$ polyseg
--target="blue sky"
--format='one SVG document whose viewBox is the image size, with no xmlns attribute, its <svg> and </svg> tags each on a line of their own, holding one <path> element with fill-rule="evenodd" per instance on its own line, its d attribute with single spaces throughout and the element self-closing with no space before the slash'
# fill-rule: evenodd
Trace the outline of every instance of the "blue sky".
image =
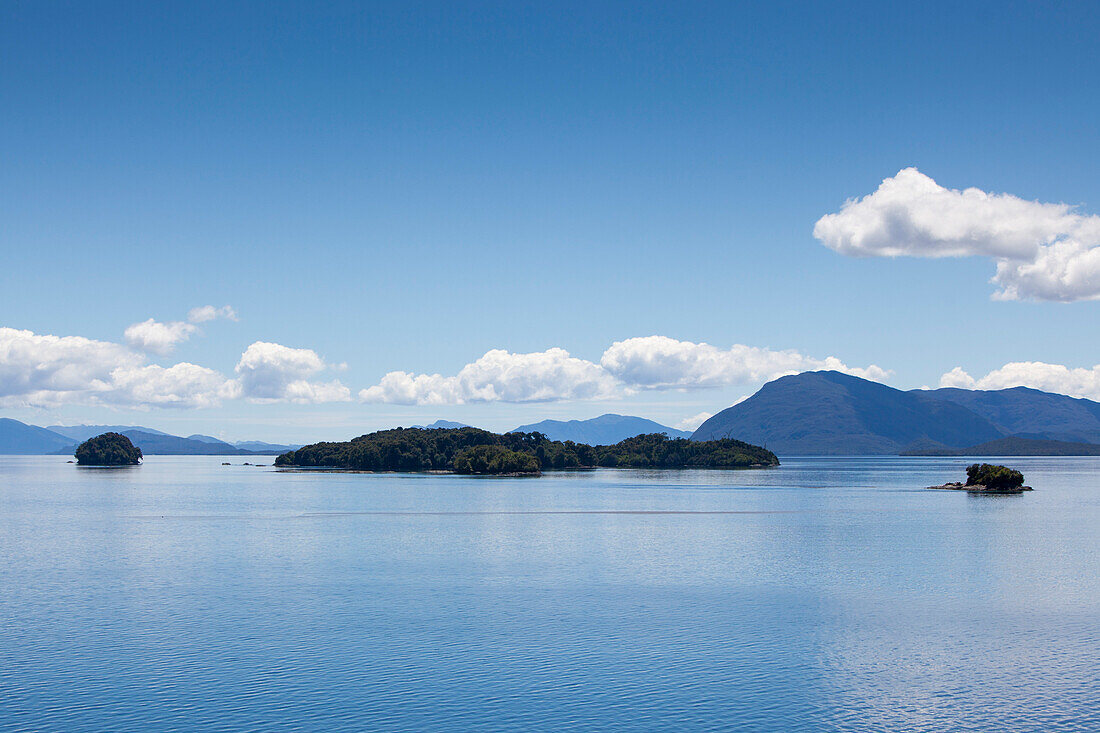
<svg viewBox="0 0 1100 733">
<path fill-rule="evenodd" d="M 613 410 L 671 423 L 725 407 L 759 387 L 768 369 L 740 369 L 741 353 L 718 354 L 723 376 L 625 379 L 573 390 L 558 383 L 586 365 L 505 365 L 541 382 L 510 399 L 467 391 L 426 405 L 359 397 L 391 371 L 452 376 L 493 349 L 527 355 L 557 348 L 596 366 L 614 342 L 657 335 L 677 342 L 796 351 L 807 365 L 833 356 L 852 369 L 880 366 L 883 381 L 901 387 L 935 386 L 957 366 L 987 387 L 1015 380 L 1092 397 L 1096 350 L 1098 304 L 1087 284 L 1057 298 L 1025 290 L 1017 300 L 993 300 L 996 245 L 938 259 L 909 241 L 902 257 L 885 245 L 853 252 L 851 232 L 830 244 L 814 236 L 814 223 L 911 166 L 943 187 L 1011 194 L 1027 202 L 1066 203 L 1083 219 L 1051 236 L 1087 239 L 1100 203 L 1100 69 L 1094 58 L 1100 8 L 1092 3 L 766 3 L 753 8 L 731 3 L 23 3 L 6 3 L 0 15 L 0 197 L 2 204 L 0 327 L 31 332 L 18 349 L 54 348 L 39 336 L 78 337 L 121 349 L 70 344 L 82 375 L 32 385 L 35 354 L 0 352 L 1 414 L 34 423 L 125 422 L 239 438 L 309 440 L 446 417 L 502 430 L 546 417 L 589 417 Z M 120 387 L 116 370 L 183 363 L 211 370 L 204 399 L 157 400 L 135 385 L 152 372 L 136 372 Z M 230 305 L 237 317 L 205 320 L 164 354 L 124 338 L 127 327 L 146 321 L 186 323 L 191 308 Z M 256 369 L 241 371 L 242 355 L 256 342 L 289 347 L 254 351 Z M 1032 361 L 1067 369 L 1063 387 L 1057 370 L 997 370 Z"/>
</svg>

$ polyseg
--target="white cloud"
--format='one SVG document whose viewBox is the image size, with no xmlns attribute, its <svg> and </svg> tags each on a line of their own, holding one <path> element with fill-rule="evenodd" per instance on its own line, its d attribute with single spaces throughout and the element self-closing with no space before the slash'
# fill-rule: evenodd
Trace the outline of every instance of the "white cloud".
<svg viewBox="0 0 1100 733">
<path fill-rule="evenodd" d="M 192 324 L 178 321 L 163 323 L 150 318 L 146 321 L 134 324 L 125 329 L 124 336 L 126 342 L 135 348 L 162 355 L 170 354 L 177 344 L 187 339 L 199 329 Z"/>
<path fill-rule="evenodd" d="M 620 393 L 620 385 L 598 365 L 572 356 L 561 348 L 552 348 L 542 352 L 514 354 L 504 350 L 491 350 L 474 362 L 466 365 L 454 376 L 419 374 L 397 371 L 386 374 L 379 384 L 360 391 L 360 398 L 366 402 L 381 402 L 403 404 L 464 404 L 470 402 L 531 402 L 578 399 L 598 399 L 612 397 Z"/>
<path fill-rule="evenodd" d="M 237 321 L 237 316 L 233 308 L 227 305 L 219 308 L 209 305 L 190 309 L 187 322 L 179 321 L 159 322 L 151 318 L 145 321 L 133 324 L 124 331 L 124 338 L 129 345 L 140 350 L 161 355 L 170 354 L 178 344 L 188 339 L 200 330 L 195 324 L 222 318 Z"/>
<path fill-rule="evenodd" d="M 404 404 L 452 405 L 473 402 L 527 402 L 613 398 L 628 395 L 640 389 L 700 388 L 769 380 L 782 375 L 813 369 L 833 369 L 873 379 L 884 379 L 889 373 L 875 365 L 861 369 L 849 367 L 836 358 L 811 359 L 792 351 L 776 351 L 738 345 L 729 350 L 656 336 L 617 341 L 604 354 L 599 364 L 575 357 L 559 347 L 528 354 L 514 354 L 504 350 L 492 350 L 451 376 L 394 371 L 385 375 L 378 384 L 360 391 L 362 401 Z"/>
<path fill-rule="evenodd" d="M 976 380 L 959 366 L 941 376 L 940 387 L 960 387 L 970 389 L 995 390 L 1021 386 L 1072 396 L 1100 400 L 1100 364 L 1090 368 L 1073 368 L 1062 365 L 1039 362 L 1013 362 L 991 372 Z"/>
<path fill-rule="evenodd" d="M 1067 302 L 1100 298 L 1100 217 L 1077 214 L 1069 204 L 1028 201 L 1009 194 L 991 194 L 975 188 L 957 190 L 944 188 L 914 168 L 907 168 L 884 180 L 877 190 L 861 199 L 847 201 L 838 213 L 826 215 L 816 222 L 813 235 L 827 246 L 845 255 L 863 257 L 950 257 L 983 256 L 995 259 L 997 267 L 992 281 L 1000 287 L 993 297 L 1006 300 L 1033 299 Z"/>
<path fill-rule="evenodd" d="M 687 431 L 694 431 L 704 422 L 712 416 L 712 413 L 706 412 L 700 412 L 698 414 L 682 419 L 673 426 L 677 429 Z"/>
<path fill-rule="evenodd" d="M 68 404 L 95 405 L 144 409 L 151 407 L 201 408 L 215 406 L 226 400 L 246 397 L 258 401 L 287 401 L 309 403 L 351 400 L 350 390 L 337 381 L 321 382 L 310 379 L 329 366 L 310 349 L 294 349 L 277 344 L 256 342 L 244 352 L 237 367 L 238 379 L 229 379 L 216 370 L 186 362 L 165 366 L 146 363 L 146 356 L 120 344 L 72 336 L 60 337 L 0 327 L 0 407 L 56 407 Z"/>
<path fill-rule="evenodd" d="M 188 320 L 192 323 L 199 323 L 211 321 L 219 318 L 237 321 L 238 317 L 234 309 L 228 305 L 223 306 L 219 308 L 211 305 L 207 305 L 190 309 L 188 316 Z"/>
<path fill-rule="evenodd" d="M 220 398 L 232 396 L 234 389 L 223 376 L 213 370 L 185 362 L 168 368 L 145 364 L 145 357 L 119 344 L 72 336 L 61 337 L 8 328 L 0 328 L 0 405 L 11 407 L 53 407 L 65 404 L 80 404 L 128 407 L 165 406 L 191 407 L 215 405 Z"/>
<path fill-rule="evenodd" d="M 309 349 L 293 348 L 274 343 L 257 341 L 250 345 L 242 355 L 236 367 L 240 394 L 255 401 L 290 401 L 304 403 L 347 401 L 351 399 L 350 390 L 338 381 L 326 382 L 315 382 L 309 380 L 329 366 L 316 352 Z"/>
<path fill-rule="evenodd" d="M 890 373 L 874 365 L 863 368 L 849 367 L 836 358 L 813 359 L 793 350 L 780 351 L 737 344 L 728 349 L 721 349 L 706 343 L 695 343 L 655 335 L 616 342 L 604 352 L 600 363 L 607 372 L 626 384 L 649 388 L 690 388 L 715 387 L 741 383 L 768 381 L 784 375 L 811 370 L 835 370 L 874 380 L 884 380 Z"/>
<path fill-rule="evenodd" d="M 111 372 L 111 391 L 97 396 L 99 400 L 111 403 L 141 406 L 196 408 L 213 407 L 219 405 L 223 399 L 232 399 L 239 395 L 239 386 L 215 370 L 183 361 L 168 368 L 157 365 L 147 365 L 139 367 L 121 367 Z"/>
<path fill-rule="evenodd" d="M 941 376 L 939 386 L 942 387 L 951 387 L 967 389 L 973 389 L 975 385 L 975 381 L 962 367 L 956 366 L 950 371 Z"/>
</svg>

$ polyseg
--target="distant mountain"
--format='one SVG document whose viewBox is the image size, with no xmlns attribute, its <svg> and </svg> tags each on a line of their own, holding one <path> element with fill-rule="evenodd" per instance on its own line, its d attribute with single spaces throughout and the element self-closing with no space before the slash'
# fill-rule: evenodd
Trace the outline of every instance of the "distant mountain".
<svg viewBox="0 0 1100 733">
<path fill-rule="evenodd" d="M 300 448 L 302 444 L 274 444 L 261 441 L 238 441 L 233 443 L 234 447 L 255 452 L 273 453 L 283 453 Z"/>
<path fill-rule="evenodd" d="M 783 377 L 766 384 L 752 397 L 709 418 L 693 435 L 695 441 L 729 437 L 764 446 L 780 455 L 849 455 L 894 454 L 918 441 L 930 441 L 950 447 L 964 447 L 1004 437 L 1005 433 L 986 419 L 955 403 L 938 399 L 925 392 L 905 392 L 877 383 L 833 371 L 818 371 Z"/>
<path fill-rule="evenodd" d="M 124 433 L 135 430 L 156 435 L 166 435 L 166 433 L 142 426 L 96 425 L 78 425 L 76 426 L 50 426 L 46 429 L 67 437 L 78 443 L 82 442 L 92 437 L 108 432 Z"/>
<path fill-rule="evenodd" d="M 60 450 L 74 450 L 77 442 L 68 437 L 47 429 L 26 424 L 10 418 L 0 418 L 0 454 L 41 455 Z"/>
<path fill-rule="evenodd" d="M 240 448 L 218 441 L 213 443 L 205 441 L 162 434 L 155 434 L 137 430 L 129 430 L 122 433 L 128 438 L 147 455 L 250 455 L 258 453 L 271 454 L 271 451 L 253 451 Z"/>
<path fill-rule="evenodd" d="M 411 428 L 430 429 L 453 429 L 465 427 L 469 427 L 468 425 L 457 422 L 440 419 L 429 425 L 412 425 Z"/>
<path fill-rule="evenodd" d="M 704 440 L 727 436 L 762 445 L 781 455 L 829 455 L 894 454 L 906 450 L 933 451 L 969 449 L 1005 438 L 1086 443 L 1100 442 L 1100 403 L 1024 388 L 989 391 L 951 389 L 903 391 L 838 372 L 821 371 L 783 377 L 764 385 L 754 396 L 709 418 L 694 434 L 693 439 Z M 1039 444 L 1011 443 L 1015 450 L 1048 450 Z"/>
<path fill-rule="evenodd" d="M 199 434 L 193 434 L 187 437 L 188 440 L 193 440 L 205 443 L 221 445 L 232 445 L 227 442 L 211 436 Z"/>
<path fill-rule="evenodd" d="M 537 432 L 545 434 L 550 440 L 561 441 L 569 440 L 590 445 L 611 445 L 632 437 L 643 434 L 663 433 L 672 438 L 692 437 L 692 433 L 674 429 L 644 418 L 611 414 L 605 414 L 598 417 L 586 420 L 572 420 L 568 421 L 548 420 L 518 427 L 510 432 Z"/>
<path fill-rule="evenodd" d="M 1012 436 L 961 449 L 945 448 L 947 447 L 904 450 L 901 454 L 905 456 L 1043 456 L 1100 456 L 1100 444 L 1060 441 Z"/>
<path fill-rule="evenodd" d="M 1008 435 L 1028 435 L 1066 442 L 1100 443 L 1100 403 L 1085 399 L 1074 398 L 1024 387 L 1016 387 L 1008 389 L 988 391 L 947 388 L 923 392 L 936 398 L 956 403 L 989 420 Z"/>
<path fill-rule="evenodd" d="M 126 436 L 147 455 L 276 455 L 302 446 L 273 444 L 260 441 L 243 441 L 231 444 L 211 436 L 196 434 L 183 438 L 152 429 L 138 426 L 84 425 L 44 428 L 25 424 L 9 418 L 0 418 L 0 454 L 20 454 L 43 455 L 71 454 L 77 445 L 87 439 L 108 432 L 117 432 Z"/>
</svg>

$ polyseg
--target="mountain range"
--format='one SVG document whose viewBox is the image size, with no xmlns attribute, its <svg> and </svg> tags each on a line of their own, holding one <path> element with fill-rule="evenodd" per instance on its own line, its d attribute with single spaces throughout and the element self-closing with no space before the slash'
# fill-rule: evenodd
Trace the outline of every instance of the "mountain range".
<svg viewBox="0 0 1100 733">
<path fill-rule="evenodd" d="M 194 435 L 184 438 L 141 426 L 103 425 L 51 426 L 47 428 L 30 425 L 8 418 L 0 418 L 0 454 L 71 454 L 78 444 L 91 437 L 107 432 L 116 432 L 125 435 L 146 455 L 275 455 L 301 446 L 295 445 L 282 445 L 253 441 L 243 441 L 232 444 L 210 436 Z"/>
<path fill-rule="evenodd" d="M 545 434 L 550 440 L 557 441 L 569 440 L 590 445 L 612 445 L 626 439 L 642 434 L 664 433 L 673 438 L 690 438 L 692 433 L 674 429 L 644 418 L 614 414 L 605 414 L 598 417 L 586 420 L 571 420 L 567 421 L 547 420 L 532 424 L 520 426 L 509 432 L 537 432 Z"/>
<path fill-rule="evenodd" d="M 1010 437 L 1036 442 L 1015 442 L 1002 445 L 1039 454 L 1071 454 L 1072 446 L 1045 444 L 1041 442 L 1100 444 L 1100 403 L 1022 387 L 988 391 L 951 388 L 904 391 L 835 371 L 818 371 L 783 377 L 768 383 L 748 399 L 722 411 L 705 421 L 691 437 L 699 441 L 729 436 L 766 447 L 780 455 L 879 455 L 911 452 L 948 454 L 963 449 L 993 449 L 988 444 Z"/>
<path fill-rule="evenodd" d="M 1100 445 L 1100 403 L 1023 387 L 987 391 L 949 388 L 904 391 L 836 371 L 817 371 L 782 377 L 766 384 L 751 397 L 710 417 L 692 435 L 640 417 L 609 414 L 586 420 L 547 420 L 517 427 L 513 432 L 539 432 L 556 441 L 570 440 L 591 445 L 611 445 L 640 434 L 659 433 L 702 441 L 728 437 L 763 446 L 781 455 L 1095 455 Z M 0 454 L 68 454 L 81 441 L 104 432 L 122 432 L 147 454 L 204 455 L 278 454 L 300 447 L 253 441 L 227 442 L 201 433 L 183 437 L 140 426 L 94 425 L 39 427 L 0 417 Z M 461 422 L 439 420 L 425 427 L 435 429 L 465 427 Z"/>
</svg>

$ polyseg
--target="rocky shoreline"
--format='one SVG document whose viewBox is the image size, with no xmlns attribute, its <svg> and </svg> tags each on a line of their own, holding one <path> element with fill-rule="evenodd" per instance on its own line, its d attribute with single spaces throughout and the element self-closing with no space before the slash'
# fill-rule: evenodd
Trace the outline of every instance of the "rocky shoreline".
<svg viewBox="0 0 1100 733">
<path fill-rule="evenodd" d="M 1034 490 L 1031 486 L 1022 486 L 1011 488 L 991 488 L 981 484 L 964 484 L 960 482 L 953 482 L 941 485 L 925 487 L 929 489 L 966 491 L 971 493 L 994 494 L 1017 494 Z"/>
</svg>

